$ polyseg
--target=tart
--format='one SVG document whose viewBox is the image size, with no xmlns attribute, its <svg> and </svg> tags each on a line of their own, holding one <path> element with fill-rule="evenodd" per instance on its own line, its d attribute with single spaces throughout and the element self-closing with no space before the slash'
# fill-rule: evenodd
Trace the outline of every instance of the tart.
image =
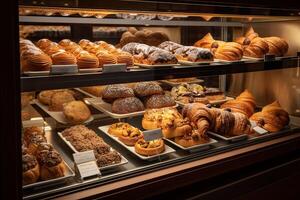
<svg viewBox="0 0 300 200">
<path fill-rule="evenodd" d="M 126 129 L 124 129 L 122 133 L 118 138 L 120 141 L 129 146 L 134 146 L 136 142 L 140 139 L 144 138 L 143 137 L 142 131 L 141 131 L 137 128 L 131 126 Z"/>
<path fill-rule="evenodd" d="M 139 139 L 135 144 L 135 151 L 139 154 L 145 156 L 149 156 L 156 155 L 162 153 L 165 149 L 165 145 L 163 140 L 161 139 L 159 139 L 151 141 L 148 142 L 143 139 Z"/>
</svg>

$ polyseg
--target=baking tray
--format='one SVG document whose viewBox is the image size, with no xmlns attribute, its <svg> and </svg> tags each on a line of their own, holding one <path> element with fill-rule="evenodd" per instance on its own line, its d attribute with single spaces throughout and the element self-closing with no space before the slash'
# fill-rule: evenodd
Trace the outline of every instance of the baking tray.
<svg viewBox="0 0 300 200">
<path fill-rule="evenodd" d="M 208 131 L 208 135 L 222 140 L 228 142 L 235 143 L 233 142 L 238 142 L 243 140 L 247 140 L 248 139 L 248 135 L 246 134 L 238 135 L 240 136 L 226 137 L 221 135 L 210 131 Z"/>
<path fill-rule="evenodd" d="M 178 63 L 182 65 L 196 66 L 199 65 L 208 65 L 215 62 L 214 60 L 204 61 L 195 62 L 184 60 L 178 60 Z"/>
<path fill-rule="evenodd" d="M 230 100 L 233 100 L 235 98 L 229 97 L 226 96 L 226 98 L 221 100 L 209 101 L 209 104 L 216 105 L 217 104 L 221 104 L 226 102 Z M 179 101 L 176 101 L 176 102 L 179 106 L 183 107 L 188 104 L 185 104 Z"/>
<path fill-rule="evenodd" d="M 180 64 L 163 64 L 151 65 L 145 64 L 135 63 L 134 65 L 144 68 L 150 69 L 161 68 L 167 68 L 165 67 L 169 68 L 168 67 L 170 68 L 174 66 L 180 66 Z"/>
<path fill-rule="evenodd" d="M 120 154 L 121 158 L 121 162 L 119 163 L 117 163 L 110 165 L 102 167 L 99 167 L 100 170 L 105 170 L 113 168 L 119 166 L 123 165 L 128 163 L 128 161 L 122 154 L 118 152 Z M 68 145 L 73 152 L 77 153 L 80 151 L 77 151 L 73 145 L 67 140 L 65 138 L 62 134 L 61 132 L 58 132 L 59 137 Z M 114 150 L 112 147 L 111 150 Z"/>
<path fill-rule="evenodd" d="M 48 110 L 48 106 L 45 105 L 41 103 L 37 100 L 35 100 L 35 104 L 37 105 L 48 114 L 58 122 L 62 124 L 69 125 L 71 125 L 66 119 L 63 113 L 64 112 L 58 111 L 54 111 L 56 112 L 50 111 Z M 91 114 L 91 117 L 82 124 L 85 124 L 89 123 L 94 120 L 93 116 Z"/>
<path fill-rule="evenodd" d="M 187 83 L 188 84 L 193 84 L 202 83 L 205 81 L 201 79 L 194 79 L 196 80 L 188 81 L 178 82 L 174 82 L 167 80 L 161 80 L 158 82 L 164 83 L 173 87 L 178 86 L 178 85 Z"/>
<path fill-rule="evenodd" d="M 267 138 L 272 137 L 279 135 L 285 134 L 289 132 L 291 132 L 291 130 L 290 126 L 286 126 L 285 128 L 277 132 L 268 132 L 264 134 L 259 135 L 258 133 L 250 135 L 249 136 L 249 140 L 255 140 L 263 138 Z"/>
<path fill-rule="evenodd" d="M 175 150 L 167 145 L 166 143 L 165 146 L 165 151 L 160 154 L 155 155 L 151 156 L 144 156 L 139 154 L 135 152 L 134 146 L 128 146 L 123 143 L 124 142 L 119 141 L 117 137 L 115 137 L 108 133 L 108 130 L 110 126 L 111 125 L 108 125 L 104 126 L 98 127 L 98 129 L 105 133 L 108 136 L 118 143 L 124 147 L 129 151 L 139 158 L 143 160 L 151 161 L 152 160 L 158 159 L 162 156 L 164 156 L 171 153 L 175 152 Z"/>
<path fill-rule="evenodd" d="M 111 104 L 109 103 L 104 102 L 101 97 L 96 97 L 98 98 L 86 98 L 85 101 L 86 101 L 91 105 L 100 111 L 108 115 L 113 118 L 118 119 L 126 118 L 131 117 L 140 116 L 144 114 L 146 110 L 135 112 L 130 113 L 122 114 L 113 113 L 111 109 Z M 179 105 L 177 103 L 175 106 L 171 106 L 174 108 L 175 108 Z"/>
<path fill-rule="evenodd" d="M 42 181 L 38 181 L 38 182 L 26 185 L 23 186 L 23 189 L 26 189 L 36 187 L 40 187 L 46 185 L 55 184 L 63 181 L 71 177 L 74 177 L 75 175 L 75 174 L 72 169 L 68 166 L 66 162 L 63 160 L 64 163 L 66 167 L 65 166 L 66 171 L 65 172 L 65 176 L 53 179 Z"/>
<path fill-rule="evenodd" d="M 213 144 L 217 144 L 215 143 L 219 142 L 211 138 L 209 138 L 209 142 L 193 146 L 189 147 L 184 147 L 178 144 L 174 141 L 171 139 L 167 139 L 165 138 L 163 139 L 170 143 L 174 145 L 183 150 L 191 152 L 195 152 L 207 150 L 213 147 Z"/>
</svg>

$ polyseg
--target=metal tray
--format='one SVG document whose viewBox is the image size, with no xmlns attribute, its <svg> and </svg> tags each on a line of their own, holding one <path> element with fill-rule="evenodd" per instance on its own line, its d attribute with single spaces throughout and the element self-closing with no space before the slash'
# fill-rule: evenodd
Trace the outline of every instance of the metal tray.
<svg viewBox="0 0 300 200">
<path fill-rule="evenodd" d="M 255 134 L 249 135 L 249 140 L 254 141 L 252 140 L 256 140 L 262 138 L 274 137 L 275 136 L 285 134 L 291 132 L 291 128 L 288 126 L 285 127 L 285 128 L 277 132 L 269 132 L 261 135 L 257 134 Z"/>
<path fill-rule="evenodd" d="M 35 100 L 35 104 L 37 105 L 48 114 L 58 122 L 66 125 L 71 125 L 67 120 L 64 115 L 63 112 L 59 111 L 53 112 L 48 110 L 48 106 L 45 105 L 41 103 L 37 100 Z M 86 124 L 94 120 L 93 116 L 92 116 L 87 120 L 82 124 Z"/>
<path fill-rule="evenodd" d="M 137 153 L 135 151 L 134 147 L 125 145 L 123 142 L 119 141 L 117 137 L 115 137 L 108 133 L 108 128 L 109 130 L 110 125 L 106 125 L 108 126 L 104 126 L 98 127 L 98 129 L 105 133 L 108 136 L 118 143 L 124 147 L 129 151 L 135 155 L 139 158 L 143 160 L 151 161 L 152 160 L 158 159 L 162 156 L 164 156 L 171 153 L 175 152 L 175 150 L 167 145 L 166 143 L 165 146 L 165 151 L 159 154 L 150 156 L 144 156 Z"/>
<path fill-rule="evenodd" d="M 78 72 L 83 73 L 89 73 L 98 72 L 102 71 L 102 68 L 89 68 L 85 69 L 78 69 Z"/>
<path fill-rule="evenodd" d="M 121 158 L 121 162 L 119 163 L 117 163 L 110 165 L 102 167 L 99 167 L 100 170 L 105 170 L 113 168 L 119 166 L 123 165 L 128 163 L 128 161 L 122 154 L 118 152 L 120 154 Z M 65 138 L 62 134 L 63 133 L 59 132 L 57 133 L 62 140 L 68 145 L 73 152 L 77 153 L 80 151 L 77 151 L 73 145 L 67 140 Z M 114 150 L 112 147 L 111 150 Z"/>
<path fill-rule="evenodd" d="M 151 65 L 145 64 L 135 63 L 134 65 L 144 68 L 150 69 L 161 68 L 167 68 L 165 67 L 169 68 L 168 67 L 170 68 L 174 66 L 180 66 L 180 64 L 163 64 Z"/>
<path fill-rule="evenodd" d="M 226 96 L 226 98 L 221 100 L 209 101 L 209 104 L 214 104 L 212 105 L 220 104 L 224 103 L 230 100 L 233 100 L 235 98 L 229 97 Z M 176 103 L 182 107 L 183 107 L 188 104 L 185 104 L 179 101 L 176 101 Z"/>
<path fill-rule="evenodd" d="M 165 140 L 170 143 L 176 146 L 181 149 L 186 150 L 184 151 L 195 152 L 207 150 L 213 147 L 212 145 L 217 143 L 218 141 L 215 140 L 211 138 L 209 138 L 209 142 L 193 146 L 189 147 L 184 147 L 178 144 L 174 141 L 173 140 L 164 138 L 164 140 Z"/>
<path fill-rule="evenodd" d="M 161 80 L 158 82 L 164 83 L 173 87 L 177 86 L 178 85 L 186 83 L 189 84 L 193 84 L 202 83 L 205 81 L 201 79 L 196 79 L 192 81 L 180 82 L 174 82 L 167 80 Z"/>
<path fill-rule="evenodd" d="M 65 172 L 65 176 L 53 179 L 42 181 L 38 181 L 38 182 L 26 185 L 23 186 L 23 189 L 26 189 L 36 187 L 40 187 L 44 185 L 46 185 L 55 184 L 63 181 L 71 177 L 74 177 L 75 175 L 75 174 L 72 169 L 68 166 L 66 162 L 63 160 L 64 163 L 66 167 L 65 166 L 66 171 Z"/>
<path fill-rule="evenodd" d="M 50 71 L 27 71 L 22 73 L 25 75 L 30 76 L 48 76 L 50 73 Z"/>
<path fill-rule="evenodd" d="M 197 65 L 208 65 L 215 62 L 214 60 L 204 61 L 195 62 L 184 60 L 178 60 L 178 63 L 182 65 L 196 66 Z"/>
<path fill-rule="evenodd" d="M 243 134 L 238 136 L 228 137 L 223 136 L 219 134 L 208 131 L 208 135 L 219 139 L 223 140 L 227 142 L 232 142 L 230 143 L 238 142 L 243 140 L 247 140 L 248 139 L 248 135 L 247 134 Z"/>
</svg>

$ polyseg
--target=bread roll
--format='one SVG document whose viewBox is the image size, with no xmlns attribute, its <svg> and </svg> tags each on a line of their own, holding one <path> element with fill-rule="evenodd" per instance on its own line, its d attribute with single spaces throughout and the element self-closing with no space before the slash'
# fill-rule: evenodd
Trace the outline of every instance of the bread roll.
<svg viewBox="0 0 300 200">
<path fill-rule="evenodd" d="M 112 103 L 112 112 L 115 113 L 120 114 L 124 114 L 141 111 L 144 110 L 144 106 L 143 104 L 138 98 L 134 97 L 128 97 L 124 98 L 120 98 L 116 100 Z"/>
</svg>

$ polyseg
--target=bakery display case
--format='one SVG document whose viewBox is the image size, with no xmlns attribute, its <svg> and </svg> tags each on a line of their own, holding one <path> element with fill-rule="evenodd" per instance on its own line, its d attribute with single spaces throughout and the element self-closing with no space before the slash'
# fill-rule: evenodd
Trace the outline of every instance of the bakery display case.
<svg viewBox="0 0 300 200">
<path fill-rule="evenodd" d="M 17 121 L 15 146 L 19 153 L 15 160 L 20 172 L 17 182 L 19 198 L 28 199 L 104 199 L 113 198 L 156 199 L 166 198 L 172 193 L 181 198 L 214 198 L 230 193 L 228 198 L 238 197 L 242 199 L 264 194 L 260 189 L 269 186 L 264 177 L 274 177 L 274 181 L 281 182 L 285 177 L 298 177 L 300 132 L 300 38 L 300 9 L 290 1 L 285 5 L 271 5 L 267 2 L 254 3 L 183 1 L 118 1 L 114 3 L 94 1 L 29 1 L 23 0 L 18 2 L 17 38 L 16 45 L 19 50 L 17 54 L 18 83 L 21 105 L 18 111 L 21 118 Z M 240 187 L 240 191 L 234 191 L 236 184 Z M 296 181 L 291 178 L 290 183 Z"/>
</svg>

